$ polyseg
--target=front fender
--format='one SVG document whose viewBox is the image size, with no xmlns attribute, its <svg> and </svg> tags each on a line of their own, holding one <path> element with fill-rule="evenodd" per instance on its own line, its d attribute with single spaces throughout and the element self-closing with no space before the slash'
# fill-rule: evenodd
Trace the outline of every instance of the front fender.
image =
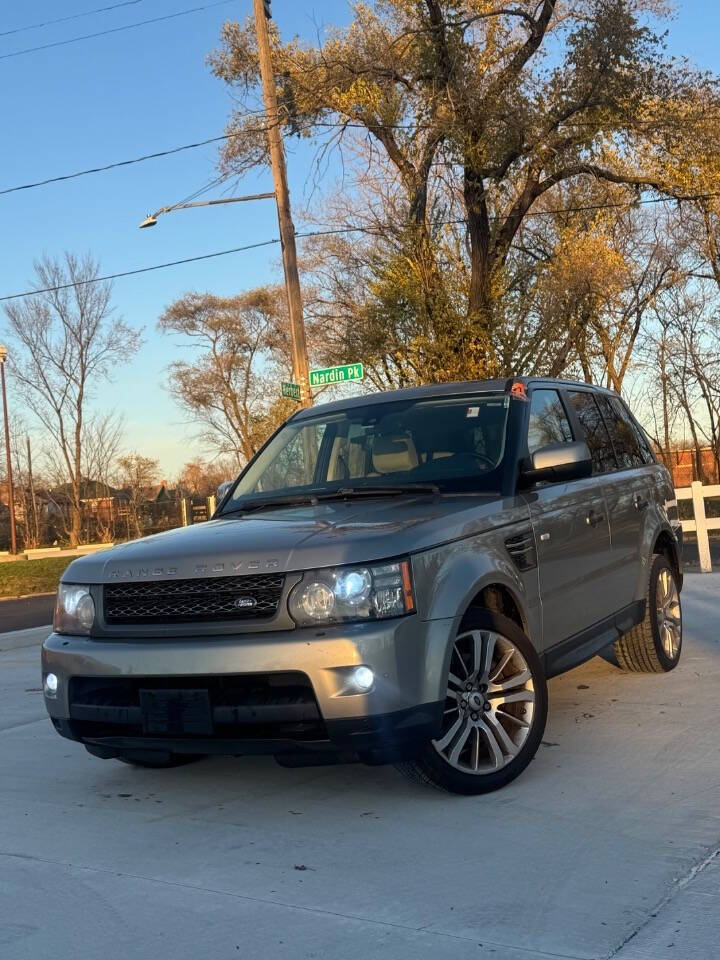
<svg viewBox="0 0 720 960">
<path fill-rule="evenodd" d="M 419 615 L 424 619 L 429 620 L 454 618 L 456 627 L 480 591 L 491 585 L 499 585 L 507 589 L 512 596 L 523 620 L 525 630 L 535 646 L 539 647 L 541 635 L 541 616 L 538 585 L 538 572 L 536 567 L 524 572 L 519 571 L 505 549 L 505 540 L 521 529 L 519 524 L 432 549 L 412 558 Z"/>
</svg>

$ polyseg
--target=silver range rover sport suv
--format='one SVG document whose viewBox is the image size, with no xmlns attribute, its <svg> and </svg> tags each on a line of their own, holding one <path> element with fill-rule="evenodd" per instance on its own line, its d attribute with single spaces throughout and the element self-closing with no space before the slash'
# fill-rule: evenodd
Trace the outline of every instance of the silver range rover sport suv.
<svg viewBox="0 0 720 960">
<path fill-rule="evenodd" d="M 54 628 L 41 653 L 46 708 L 58 733 L 83 744 L 92 755 L 155 767 L 173 766 L 207 754 L 272 754 L 283 766 L 342 762 L 393 763 L 414 779 L 467 795 L 497 789 L 518 776 L 533 757 L 543 736 L 548 706 L 546 680 L 601 652 L 624 670 L 662 674 L 677 666 L 682 644 L 680 529 L 671 478 L 623 401 L 610 391 L 564 380 L 516 379 L 439 385 L 348 399 L 300 411 L 281 427 L 229 488 L 211 521 L 125 544 L 72 562 L 60 583 Z"/>
</svg>

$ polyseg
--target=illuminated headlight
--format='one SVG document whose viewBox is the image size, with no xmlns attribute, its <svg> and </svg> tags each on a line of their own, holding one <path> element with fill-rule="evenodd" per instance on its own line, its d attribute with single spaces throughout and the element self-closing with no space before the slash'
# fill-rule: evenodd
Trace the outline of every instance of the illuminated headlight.
<svg viewBox="0 0 720 960">
<path fill-rule="evenodd" d="M 48 673 L 45 677 L 43 683 L 43 692 L 48 699 L 54 699 L 57 697 L 58 685 L 58 678 L 56 674 L 52 673 Z"/>
<path fill-rule="evenodd" d="M 396 562 L 350 567 L 331 568 L 308 572 L 292 591 L 289 598 L 289 609 L 292 617 L 301 626 L 357 620 L 380 619 L 401 616 L 414 611 L 414 606 L 409 559 Z"/>
<path fill-rule="evenodd" d="M 91 630 L 95 616 L 95 605 L 88 586 L 60 583 L 58 591 L 54 620 L 54 629 L 56 633 L 75 635 L 88 635 Z"/>
</svg>

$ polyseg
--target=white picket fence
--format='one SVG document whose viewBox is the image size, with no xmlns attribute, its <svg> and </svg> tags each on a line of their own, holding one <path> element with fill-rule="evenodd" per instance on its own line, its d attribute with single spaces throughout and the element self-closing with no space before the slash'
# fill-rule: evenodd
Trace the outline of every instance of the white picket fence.
<svg viewBox="0 0 720 960">
<path fill-rule="evenodd" d="M 720 497 L 720 485 L 703 485 L 700 481 L 695 481 L 688 487 L 675 489 L 677 501 L 686 500 L 692 500 L 694 519 L 682 521 L 682 527 L 684 532 L 696 533 L 699 553 L 699 560 L 701 572 L 706 573 L 712 572 L 712 566 L 709 542 L 708 531 L 713 530 L 720 530 L 720 518 L 707 518 L 705 510 L 705 498 Z"/>
</svg>

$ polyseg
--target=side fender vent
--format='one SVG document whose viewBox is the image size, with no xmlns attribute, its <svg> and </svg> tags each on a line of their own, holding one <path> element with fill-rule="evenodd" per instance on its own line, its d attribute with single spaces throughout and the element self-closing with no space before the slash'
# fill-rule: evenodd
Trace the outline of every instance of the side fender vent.
<svg viewBox="0 0 720 960">
<path fill-rule="evenodd" d="M 527 571 L 537 567 L 537 554 L 534 535 L 532 529 L 527 529 L 505 540 L 506 548 L 514 563 L 520 571 Z"/>
</svg>

